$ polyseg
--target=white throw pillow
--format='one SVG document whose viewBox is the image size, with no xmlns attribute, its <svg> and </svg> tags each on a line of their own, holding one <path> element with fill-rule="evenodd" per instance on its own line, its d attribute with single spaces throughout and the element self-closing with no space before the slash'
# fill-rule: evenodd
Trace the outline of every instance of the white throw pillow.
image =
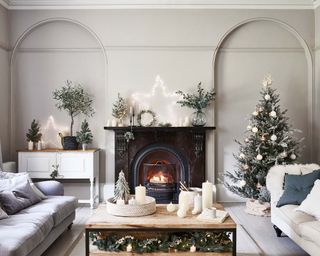
<svg viewBox="0 0 320 256">
<path fill-rule="evenodd" d="M 0 220 L 3 219 L 8 218 L 8 216 L 6 212 L 0 207 Z"/>
<path fill-rule="evenodd" d="M 320 206 L 319 202 L 320 186 L 320 179 L 316 180 L 312 189 L 306 198 L 297 209 L 297 211 L 301 211 L 308 214 L 313 216 L 318 220 L 320 220 Z"/>
<path fill-rule="evenodd" d="M 27 173 L 23 173 L 23 174 L 18 175 L 8 178 L 0 179 L 0 191 L 9 190 L 11 190 L 17 186 L 21 185 L 22 184 L 27 180 L 29 180 L 29 176 Z"/>
</svg>

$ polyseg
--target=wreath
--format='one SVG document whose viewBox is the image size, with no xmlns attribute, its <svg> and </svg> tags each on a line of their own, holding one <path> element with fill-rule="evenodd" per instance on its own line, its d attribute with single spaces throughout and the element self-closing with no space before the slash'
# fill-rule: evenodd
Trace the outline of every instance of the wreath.
<svg viewBox="0 0 320 256">
<path fill-rule="evenodd" d="M 153 111 L 149 110 L 144 110 L 140 111 L 137 117 L 137 121 L 139 125 L 145 127 L 149 127 L 153 126 L 156 122 L 156 115 Z"/>
</svg>

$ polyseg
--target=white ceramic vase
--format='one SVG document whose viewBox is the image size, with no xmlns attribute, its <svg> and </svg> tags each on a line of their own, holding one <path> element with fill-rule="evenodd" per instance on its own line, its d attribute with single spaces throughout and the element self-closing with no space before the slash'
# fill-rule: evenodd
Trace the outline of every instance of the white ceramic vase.
<svg viewBox="0 0 320 256">
<path fill-rule="evenodd" d="M 28 150 L 32 151 L 34 148 L 34 142 L 30 141 L 28 143 Z"/>
<path fill-rule="evenodd" d="M 87 145 L 89 144 L 83 143 L 82 145 L 82 149 L 84 152 L 87 148 Z"/>
</svg>

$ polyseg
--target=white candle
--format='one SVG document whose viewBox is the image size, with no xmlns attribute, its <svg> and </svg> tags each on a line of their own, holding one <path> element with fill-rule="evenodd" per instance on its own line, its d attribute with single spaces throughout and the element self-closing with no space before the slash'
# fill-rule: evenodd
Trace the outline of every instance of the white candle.
<svg viewBox="0 0 320 256">
<path fill-rule="evenodd" d="M 41 141 L 38 141 L 37 146 L 37 150 L 41 150 L 42 149 L 42 145 Z"/>
<path fill-rule="evenodd" d="M 129 111 L 130 116 L 132 116 L 133 112 L 133 110 L 132 106 L 130 106 Z"/>
<path fill-rule="evenodd" d="M 132 252 L 132 245 L 130 244 L 128 244 L 126 250 L 128 252 Z"/>
<path fill-rule="evenodd" d="M 135 198 L 131 198 L 128 202 L 129 205 L 136 205 L 137 204 Z"/>
<path fill-rule="evenodd" d="M 135 187 L 135 197 L 137 204 L 144 204 L 145 202 L 146 192 L 146 188 L 140 184 L 140 186 Z"/>
<path fill-rule="evenodd" d="M 117 125 L 117 120 L 116 119 L 112 119 L 111 123 L 112 127 L 116 127 Z"/>
<path fill-rule="evenodd" d="M 116 204 L 119 205 L 125 205 L 125 201 L 122 199 L 117 199 Z"/>
<path fill-rule="evenodd" d="M 170 212 L 174 212 L 176 209 L 176 207 L 171 201 L 170 204 L 167 205 L 167 211 Z"/>
<path fill-rule="evenodd" d="M 189 209 L 189 196 L 187 192 L 185 191 L 181 191 L 179 195 L 179 209 L 181 209 L 185 211 L 188 211 Z"/>
<path fill-rule="evenodd" d="M 196 252 L 196 246 L 194 245 L 193 244 L 190 248 L 190 252 Z"/>
<path fill-rule="evenodd" d="M 212 183 L 208 181 L 207 181 L 203 183 L 202 184 L 202 207 L 203 209 L 207 208 L 211 208 L 212 207 L 213 199 L 213 190 Z"/>
<path fill-rule="evenodd" d="M 202 195 L 201 197 L 198 193 L 194 198 L 194 209 L 192 210 L 192 214 L 196 214 L 201 213 L 202 209 Z"/>
<path fill-rule="evenodd" d="M 214 207 L 212 207 L 212 217 L 214 218 L 218 217 L 216 215 L 216 208 Z"/>
</svg>

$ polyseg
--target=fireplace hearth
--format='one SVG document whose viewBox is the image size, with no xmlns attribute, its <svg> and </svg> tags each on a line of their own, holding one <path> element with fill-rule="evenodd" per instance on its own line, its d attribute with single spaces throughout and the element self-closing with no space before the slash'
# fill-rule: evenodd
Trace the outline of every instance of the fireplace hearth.
<svg viewBox="0 0 320 256">
<path fill-rule="evenodd" d="M 133 131 L 135 139 L 127 142 L 124 135 L 131 128 L 127 127 L 105 127 L 106 130 L 113 130 L 115 133 L 115 177 L 118 177 L 119 172 L 123 170 L 129 183 L 131 191 L 140 184 L 146 187 L 148 195 L 156 198 L 157 203 L 162 203 L 177 202 L 179 192 L 179 181 L 183 182 L 188 186 L 200 186 L 205 179 L 205 153 L 206 131 L 215 129 L 212 127 L 133 127 Z"/>
</svg>

